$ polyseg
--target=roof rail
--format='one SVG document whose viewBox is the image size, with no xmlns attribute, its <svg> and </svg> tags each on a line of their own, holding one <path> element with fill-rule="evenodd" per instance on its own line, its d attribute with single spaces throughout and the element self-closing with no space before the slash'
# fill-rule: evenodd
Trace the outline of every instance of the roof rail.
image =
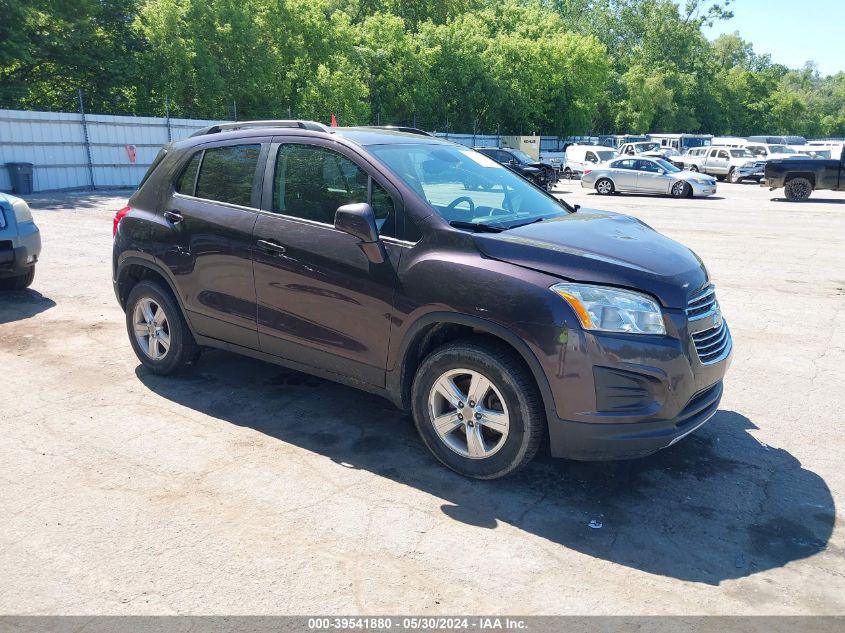
<svg viewBox="0 0 845 633">
<path fill-rule="evenodd" d="M 319 122 L 303 120 L 256 120 L 254 121 L 246 121 L 216 124 L 199 130 L 191 134 L 190 137 L 194 137 L 209 134 L 213 134 L 228 131 L 256 128 L 296 128 L 322 132 L 330 132 L 329 128 Z"/>
<path fill-rule="evenodd" d="M 369 126 L 360 126 L 364 128 L 375 129 L 379 129 L 406 133 L 427 136 L 433 136 L 429 133 L 418 128 L 407 126 L 379 125 L 371 125 Z"/>
</svg>

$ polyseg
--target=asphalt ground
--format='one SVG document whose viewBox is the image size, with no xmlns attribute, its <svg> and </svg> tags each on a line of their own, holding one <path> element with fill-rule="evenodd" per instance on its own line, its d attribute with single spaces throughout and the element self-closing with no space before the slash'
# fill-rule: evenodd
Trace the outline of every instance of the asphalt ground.
<svg viewBox="0 0 845 633">
<path fill-rule="evenodd" d="M 541 456 L 519 475 L 493 482 L 468 481 L 446 470 L 426 452 L 409 419 L 378 397 L 230 353 L 208 352 L 193 372 L 178 378 L 158 378 L 143 370 L 129 347 L 123 316 L 111 289 L 111 222 L 128 192 L 82 193 L 29 197 L 45 244 L 33 288 L 0 296 L 0 328 L 2 493 L 0 497 L 0 614 L 840 614 L 845 612 L 845 539 L 839 507 L 845 500 L 845 378 L 845 193 L 819 192 L 801 205 L 752 184 L 721 184 L 712 198 L 687 200 L 645 196 L 598 196 L 574 182 L 562 182 L 558 193 L 573 203 L 629 213 L 693 248 L 707 264 L 734 337 L 735 354 L 720 412 L 696 434 L 650 458 L 620 463 L 576 463 Z"/>
</svg>

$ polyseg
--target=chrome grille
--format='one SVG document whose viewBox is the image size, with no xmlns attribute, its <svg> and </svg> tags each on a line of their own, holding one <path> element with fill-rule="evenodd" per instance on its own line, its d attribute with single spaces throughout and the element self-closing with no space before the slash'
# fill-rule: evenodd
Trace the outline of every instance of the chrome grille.
<svg viewBox="0 0 845 633">
<path fill-rule="evenodd" d="M 717 362 L 723 358 L 731 345 L 730 335 L 724 321 L 720 320 L 719 324 L 712 328 L 691 334 L 701 363 L 706 364 Z"/>
<path fill-rule="evenodd" d="M 718 308 L 715 295 L 715 290 L 713 286 L 709 285 L 700 293 L 691 298 L 688 302 L 686 312 L 689 320 L 694 320 L 699 319 L 705 316 L 713 310 Z"/>
</svg>

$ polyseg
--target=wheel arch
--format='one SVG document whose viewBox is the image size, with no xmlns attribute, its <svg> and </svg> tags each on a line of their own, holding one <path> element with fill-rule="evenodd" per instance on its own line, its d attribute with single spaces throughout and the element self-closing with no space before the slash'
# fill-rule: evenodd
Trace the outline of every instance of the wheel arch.
<svg viewBox="0 0 845 633">
<path fill-rule="evenodd" d="M 799 178 L 806 178 L 815 189 L 816 181 L 815 174 L 811 172 L 790 172 L 785 175 L 784 181 L 784 185 L 788 184 L 792 180 Z"/>
<path fill-rule="evenodd" d="M 553 399 L 549 383 L 536 356 L 527 343 L 503 326 L 479 317 L 455 313 L 430 313 L 417 320 L 408 330 L 398 354 L 394 371 L 390 372 L 388 379 L 388 387 L 396 404 L 407 411 L 411 406 L 411 389 L 417 368 L 431 351 L 449 341 L 477 337 L 481 339 L 494 339 L 508 346 L 522 362 L 534 379 L 539 391 L 547 416 L 554 408 Z"/>
<path fill-rule="evenodd" d="M 169 291 L 176 301 L 190 327 L 190 323 L 187 317 L 181 298 L 169 273 L 164 267 L 153 261 L 139 257 L 127 257 L 119 265 L 115 278 L 115 291 L 121 308 L 125 310 L 128 296 L 134 286 L 138 283 L 145 280 L 158 281 Z"/>
</svg>

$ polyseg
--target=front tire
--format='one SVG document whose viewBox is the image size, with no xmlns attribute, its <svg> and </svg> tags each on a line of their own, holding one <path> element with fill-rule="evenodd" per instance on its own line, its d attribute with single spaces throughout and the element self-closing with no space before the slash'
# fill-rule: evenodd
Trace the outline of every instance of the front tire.
<svg viewBox="0 0 845 633">
<path fill-rule="evenodd" d="M 510 348 L 498 342 L 465 340 L 445 345 L 432 352 L 421 364 L 415 376 L 412 391 L 412 402 L 415 423 L 422 440 L 438 460 L 463 476 L 479 479 L 499 478 L 515 471 L 527 464 L 537 453 L 546 429 L 545 415 L 538 390 L 532 375 Z"/>
<path fill-rule="evenodd" d="M 680 180 L 674 183 L 670 191 L 672 197 L 677 198 L 683 198 L 691 196 L 692 192 L 691 186 L 685 181 L 680 181 Z"/>
<path fill-rule="evenodd" d="M 30 286 L 34 280 L 35 272 L 35 265 L 31 265 L 25 273 L 12 277 L 0 278 L 0 290 L 21 290 Z"/>
<path fill-rule="evenodd" d="M 728 175 L 728 179 L 730 183 L 737 184 L 741 182 L 742 178 L 738 174 L 735 168 L 731 168 Z"/>
<path fill-rule="evenodd" d="M 699 172 L 699 168 L 695 165 L 691 165 L 688 167 L 688 171 L 693 172 Z"/>
<path fill-rule="evenodd" d="M 609 195 L 615 192 L 615 188 L 613 182 L 607 178 L 600 178 L 595 184 L 595 188 L 596 192 L 600 195 Z"/>
<path fill-rule="evenodd" d="M 568 167 L 567 166 L 564 170 L 564 176 L 567 180 L 571 180 L 573 176 L 573 174 L 572 170 Z"/>
<path fill-rule="evenodd" d="M 127 299 L 126 310 L 126 324 L 129 337 L 133 350 L 143 365 L 152 372 L 159 375 L 171 375 L 195 363 L 199 353 L 199 349 L 189 329 L 179 306 L 169 290 L 154 281 L 142 281 L 133 287 Z"/>
<path fill-rule="evenodd" d="M 800 202 L 808 199 L 814 188 L 812 183 L 806 178 L 800 177 L 796 177 L 787 182 L 785 186 L 785 192 L 787 200 L 795 202 Z"/>
</svg>

